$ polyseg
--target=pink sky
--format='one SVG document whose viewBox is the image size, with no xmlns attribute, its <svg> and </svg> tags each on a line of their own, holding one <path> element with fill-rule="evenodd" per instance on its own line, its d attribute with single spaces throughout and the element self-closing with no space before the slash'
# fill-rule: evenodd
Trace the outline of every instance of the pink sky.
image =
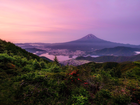
<svg viewBox="0 0 140 105">
<path fill-rule="evenodd" d="M 0 0 L 0 38 L 4 40 L 10 41 L 15 43 L 26 42 L 41 42 L 50 43 L 61 42 L 65 42 L 73 40 L 78 39 L 90 33 L 91 33 L 100 38 L 105 40 L 123 43 L 138 44 L 140 45 L 140 0 Z"/>
</svg>

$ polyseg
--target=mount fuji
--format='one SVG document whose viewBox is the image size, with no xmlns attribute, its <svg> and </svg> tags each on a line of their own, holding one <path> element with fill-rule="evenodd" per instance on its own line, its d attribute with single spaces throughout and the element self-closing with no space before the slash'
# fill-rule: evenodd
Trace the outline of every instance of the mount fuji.
<svg viewBox="0 0 140 105">
<path fill-rule="evenodd" d="M 119 46 L 130 47 L 135 48 L 139 48 L 139 46 L 135 45 L 125 44 L 112 42 L 101 39 L 92 34 L 90 34 L 86 35 L 87 36 L 81 38 L 77 40 L 72 41 L 63 43 L 51 44 L 49 47 L 56 49 L 63 49 L 76 50 L 89 51 L 93 50 L 97 50 L 105 48 L 110 48 Z"/>
</svg>

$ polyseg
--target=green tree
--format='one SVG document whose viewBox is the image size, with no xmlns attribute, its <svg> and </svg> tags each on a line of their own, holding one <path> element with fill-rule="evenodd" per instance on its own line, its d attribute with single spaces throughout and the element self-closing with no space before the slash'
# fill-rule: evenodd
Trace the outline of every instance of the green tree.
<svg viewBox="0 0 140 105">
<path fill-rule="evenodd" d="M 4 51 L 4 46 L 1 39 L 0 42 L 0 53 L 3 53 Z"/>
<path fill-rule="evenodd" d="M 40 62 L 41 68 L 46 68 L 46 65 L 44 64 L 46 64 L 42 59 Z"/>
<path fill-rule="evenodd" d="M 56 56 L 55 55 L 54 62 L 55 64 L 60 65 L 58 60 Z"/>
<path fill-rule="evenodd" d="M 36 59 L 33 61 L 34 69 L 39 69 L 40 71 L 41 67 L 41 66 L 37 60 Z"/>
</svg>

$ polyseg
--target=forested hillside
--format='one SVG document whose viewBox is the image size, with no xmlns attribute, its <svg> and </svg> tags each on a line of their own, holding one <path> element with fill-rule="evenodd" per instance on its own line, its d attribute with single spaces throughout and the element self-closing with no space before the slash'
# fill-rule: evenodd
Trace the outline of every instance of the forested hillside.
<svg viewBox="0 0 140 105">
<path fill-rule="evenodd" d="M 37 56 L 33 54 L 26 51 L 27 50 L 22 49 L 19 47 L 10 42 L 7 42 L 0 39 L 0 53 L 6 53 L 12 56 L 13 55 L 17 55 L 23 57 L 24 57 L 29 60 L 29 59 L 33 59 L 40 60 L 40 57 Z"/>
<path fill-rule="evenodd" d="M 133 62 L 129 62 L 117 63 L 113 62 L 99 63 L 95 63 L 93 62 L 79 66 L 75 67 L 76 66 L 61 66 L 58 62 L 56 57 L 55 62 L 49 62 L 14 45 L 14 44 L 0 40 L 0 105 L 127 105 L 130 103 L 135 103 L 140 104 L 140 62 L 137 61 Z"/>
<path fill-rule="evenodd" d="M 89 57 L 83 57 L 81 56 L 82 57 L 77 57 L 76 60 L 86 60 L 94 62 L 121 62 L 134 61 L 139 61 L 140 59 L 140 54 L 132 56 L 103 56 L 97 57 L 93 57 L 87 56 Z"/>
<path fill-rule="evenodd" d="M 136 55 L 135 51 L 140 51 L 140 49 L 139 48 L 135 48 L 120 46 L 116 46 L 118 47 L 110 48 L 106 48 L 99 50 L 97 50 L 92 54 L 97 55 L 102 55 L 103 56 L 108 55 L 121 56 L 131 56 Z"/>
</svg>

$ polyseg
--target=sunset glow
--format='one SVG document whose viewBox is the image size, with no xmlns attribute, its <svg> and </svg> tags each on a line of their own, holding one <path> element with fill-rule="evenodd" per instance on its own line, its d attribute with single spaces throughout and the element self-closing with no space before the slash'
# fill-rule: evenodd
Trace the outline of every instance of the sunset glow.
<svg viewBox="0 0 140 105">
<path fill-rule="evenodd" d="M 139 40 L 140 38 L 140 1 L 138 0 L 106 0 L 108 1 L 102 0 L 59 0 L 60 1 L 54 0 L 0 0 L 0 38 L 4 40 L 10 41 L 15 43 L 26 42 L 43 42 L 47 43 L 64 42 L 74 40 L 82 37 L 90 33 L 95 35 L 102 39 L 117 42 L 135 44 L 140 44 Z"/>
</svg>

